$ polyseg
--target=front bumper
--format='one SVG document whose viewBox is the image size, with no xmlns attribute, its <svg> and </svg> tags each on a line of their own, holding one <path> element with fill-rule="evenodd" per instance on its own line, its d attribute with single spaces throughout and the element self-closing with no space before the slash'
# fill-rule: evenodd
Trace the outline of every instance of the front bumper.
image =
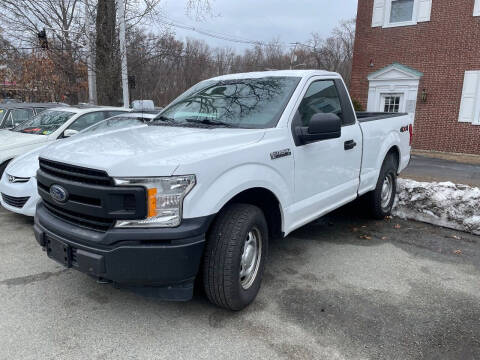
<svg viewBox="0 0 480 360">
<path fill-rule="evenodd" d="M 2 198 L 0 195 L 0 202 L 2 206 L 6 209 L 10 211 L 28 216 L 34 216 L 35 214 L 37 204 L 40 199 L 37 189 L 37 182 L 35 177 L 31 177 L 29 181 L 25 183 L 11 183 L 7 181 L 7 176 L 3 176 L 0 182 L 0 192 L 12 197 L 18 198 L 22 198 L 27 197 L 29 198 L 25 204 L 21 207 L 10 206 L 2 200 Z"/>
<path fill-rule="evenodd" d="M 35 236 L 37 241 L 47 253 L 49 257 L 67 266 L 100 279 L 110 281 L 122 286 L 135 287 L 153 287 L 170 289 L 168 298 L 179 300 L 187 300 L 192 297 L 193 283 L 198 272 L 203 252 L 205 240 L 205 234 L 212 217 L 192 219 L 187 219 L 177 228 L 161 229 L 113 229 L 103 233 L 76 226 L 56 217 L 48 212 L 40 201 L 37 208 L 34 227 Z M 180 293 L 171 292 L 172 288 L 182 289 Z"/>
</svg>

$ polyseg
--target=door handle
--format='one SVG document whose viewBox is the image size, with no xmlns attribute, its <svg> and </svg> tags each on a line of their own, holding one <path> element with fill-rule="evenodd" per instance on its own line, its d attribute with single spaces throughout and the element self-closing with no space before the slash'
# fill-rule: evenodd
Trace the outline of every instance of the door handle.
<svg viewBox="0 0 480 360">
<path fill-rule="evenodd" d="M 348 140 L 350 141 L 345 141 L 344 144 L 344 150 L 350 150 L 354 148 L 357 144 L 354 140 Z"/>
</svg>

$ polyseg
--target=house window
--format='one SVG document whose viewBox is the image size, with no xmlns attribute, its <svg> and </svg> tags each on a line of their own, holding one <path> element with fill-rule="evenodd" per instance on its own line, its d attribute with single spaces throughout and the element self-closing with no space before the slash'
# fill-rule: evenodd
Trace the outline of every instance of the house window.
<svg viewBox="0 0 480 360">
<path fill-rule="evenodd" d="M 480 16 L 480 0 L 475 0 L 474 9 L 473 17 L 474 16 Z"/>
<path fill-rule="evenodd" d="M 409 22 L 413 20 L 414 6 L 414 0 L 392 0 L 391 4 L 390 19 L 390 23 Z"/>
<path fill-rule="evenodd" d="M 478 71 L 466 71 L 465 73 L 462 94 L 460 109 L 459 114 L 459 122 L 465 122 L 470 123 L 476 125 L 480 125 L 480 70 Z"/>
<path fill-rule="evenodd" d="M 372 27 L 391 27 L 415 25 L 421 22 L 426 22 L 430 21 L 432 4 L 432 0 L 374 0 L 372 20 Z M 477 0 L 480 4 L 480 0 Z"/>
<path fill-rule="evenodd" d="M 383 96 L 384 112 L 391 113 L 398 113 L 400 109 L 400 105 L 401 97 L 400 95 L 385 95 Z"/>
</svg>

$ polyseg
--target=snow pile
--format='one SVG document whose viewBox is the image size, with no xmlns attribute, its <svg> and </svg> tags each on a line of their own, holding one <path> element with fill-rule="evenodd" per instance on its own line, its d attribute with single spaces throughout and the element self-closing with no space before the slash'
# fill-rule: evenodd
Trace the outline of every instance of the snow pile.
<svg viewBox="0 0 480 360">
<path fill-rule="evenodd" d="M 393 212 L 394 215 L 405 219 L 411 219 L 458 230 L 465 231 L 480 235 L 480 188 L 472 187 L 465 185 L 460 185 L 449 182 L 436 183 L 420 182 L 407 179 L 398 179 L 397 188 L 397 197 Z"/>
</svg>

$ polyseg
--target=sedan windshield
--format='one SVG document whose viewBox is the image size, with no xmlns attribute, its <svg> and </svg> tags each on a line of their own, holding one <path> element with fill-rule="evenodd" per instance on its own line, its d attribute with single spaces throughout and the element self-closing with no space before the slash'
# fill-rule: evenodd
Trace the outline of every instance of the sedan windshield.
<svg viewBox="0 0 480 360">
<path fill-rule="evenodd" d="M 48 135 L 52 133 L 69 120 L 76 113 L 67 111 L 46 110 L 33 118 L 33 119 L 26 121 L 12 129 L 12 131 L 32 134 L 41 135 Z"/>
<path fill-rule="evenodd" d="M 219 81 L 211 80 L 200 83 L 182 95 L 155 119 L 157 124 L 162 123 L 175 125 L 188 126 L 256 128 L 268 128 L 276 125 L 300 79 L 296 77 L 266 77 L 262 78 L 225 80 Z"/>
</svg>

